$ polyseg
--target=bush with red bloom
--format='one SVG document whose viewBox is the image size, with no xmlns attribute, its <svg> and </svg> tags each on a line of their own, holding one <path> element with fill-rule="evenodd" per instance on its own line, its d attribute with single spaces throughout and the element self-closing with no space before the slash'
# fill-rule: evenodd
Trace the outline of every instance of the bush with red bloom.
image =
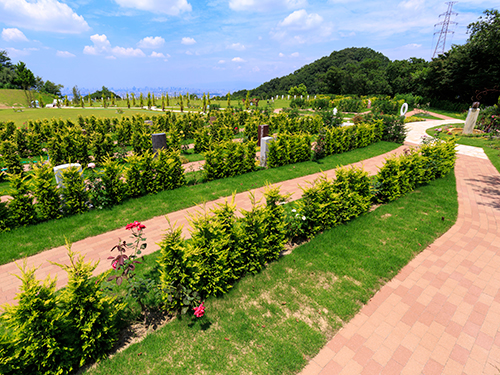
<svg viewBox="0 0 500 375">
<path fill-rule="evenodd" d="M 205 310 L 204 303 L 203 301 L 199 306 L 194 308 L 194 314 L 197 318 L 201 318 L 204 314 Z"/>
</svg>

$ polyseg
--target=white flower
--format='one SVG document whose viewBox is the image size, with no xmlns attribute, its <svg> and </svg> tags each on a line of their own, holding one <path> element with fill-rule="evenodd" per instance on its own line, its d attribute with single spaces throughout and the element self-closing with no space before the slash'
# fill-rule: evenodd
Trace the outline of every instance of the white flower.
<svg viewBox="0 0 500 375">
<path fill-rule="evenodd" d="M 299 216 L 298 212 L 295 216 L 296 217 L 298 217 Z"/>
<path fill-rule="evenodd" d="M 95 168 L 95 163 L 89 163 L 88 166 L 88 168 Z"/>
<path fill-rule="evenodd" d="M 306 219 L 306 217 L 304 216 L 302 216 L 302 220 L 305 221 Z"/>
<path fill-rule="evenodd" d="M 293 209 L 290 211 L 295 212 L 296 212 L 296 209 Z"/>
</svg>

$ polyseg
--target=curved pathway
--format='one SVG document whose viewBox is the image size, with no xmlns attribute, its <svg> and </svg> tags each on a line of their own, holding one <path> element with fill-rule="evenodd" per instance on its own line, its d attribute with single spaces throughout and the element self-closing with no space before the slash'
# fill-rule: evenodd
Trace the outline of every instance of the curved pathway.
<svg viewBox="0 0 500 375">
<path fill-rule="evenodd" d="M 455 169 L 459 208 L 457 221 L 451 229 L 418 255 L 375 295 L 351 321 L 345 325 L 306 367 L 300 374 L 499 374 L 500 364 L 500 175 L 483 153 L 460 147 Z M 426 128 L 435 126 L 436 122 L 427 121 L 409 124 L 412 129 L 409 136 L 415 143 Z"/>
</svg>

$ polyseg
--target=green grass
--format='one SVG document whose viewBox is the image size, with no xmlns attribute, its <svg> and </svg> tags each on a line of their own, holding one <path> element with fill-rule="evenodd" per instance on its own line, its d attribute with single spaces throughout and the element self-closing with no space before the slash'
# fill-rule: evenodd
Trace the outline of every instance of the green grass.
<svg viewBox="0 0 500 375">
<path fill-rule="evenodd" d="M 484 152 L 488 157 L 491 162 L 500 173 L 500 138 L 491 138 L 487 135 L 476 134 L 476 135 L 465 136 L 460 134 L 457 135 L 455 135 L 456 141 L 459 144 L 483 148 Z M 437 127 L 430 128 L 426 130 L 427 134 L 434 136 L 436 135 L 436 129 L 440 128 L 444 128 L 445 126 L 435 126 Z M 458 123 L 456 124 L 450 124 L 446 125 L 447 128 L 463 128 L 464 124 L 462 123 Z M 439 137 L 446 139 L 453 137 L 451 135 L 443 134 Z"/>
<path fill-rule="evenodd" d="M 437 120 L 441 120 L 441 118 L 436 117 L 426 113 L 418 113 L 411 116 L 415 117 L 428 119 Z"/>
<path fill-rule="evenodd" d="M 28 105 L 25 93 L 21 90 L 7 89 L 0 89 L 0 104 L 10 107 L 14 106 L 17 108 L 21 107 L 25 107 Z M 53 96 L 48 94 L 41 94 L 43 100 L 45 104 L 53 102 Z M 40 95 L 37 93 L 33 93 L 34 100 L 40 100 Z M 10 111 L 13 112 L 11 108 Z"/>
<path fill-rule="evenodd" d="M 7 121 L 13 121 L 18 126 L 26 125 L 29 120 L 60 118 L 64 120 L 68 119 L 76 123 L 79 115 L 86 117 L 94 115 L 94 116 L 104 118 L 115 118 L 129 117 L 133 115 L 140 114 L 157 115 L 162 114 L 162 112 L 137 109 L 123 109 L 123 114 L 116 113 L 117 108 L 103 108 L 88 107 L 84 108 L 50 108 L 26 109 L 22 112 L 15 112 L 11 109 L 0 109 L 0 122 Z"/>
<path fill-rule="evenodd" d="M 294 374 L 300 371 L 319 351 L 341 326 L 352 318 L 385 282 L 391 278 L 416 255 L 452 226 L 456 219 L 458 207 L 454 174 L 444 177 L 396 201 L 383 206 L 348 223 L 325 232 L 306 244 L 295 249 L 292 253 L 269 265 L 267 269 L 255 276 L 248 276 L 236 284 L 229 293 L 220 298 L 210 298 L 206 303 L 206 312 L 203 318 L 197 319 L 192 316 L 177 318 L 156 332 L 148 335 L 142 342 L 131 346 L 111 359 L 99 363 L 96 368 L 87 370 L 85 374 L 195 374 Z"/>
<path fill-rule="evenodd" d="M 465 120 L 467 115 L 467 113 L 466 112 L 462 113 L 458 113 L 451 111 L 449 111 L 431 107 L 431 108 L 428 109 L 429 112 L 432 112 L 447 116 L 458 119 Z"/>
<path fill-rule="evenodd" d="M 134 220 L 142 221 L 192 206 L 207 201 L 229 196 L 234 192 L 238 193 L 264 186 L 266 182 L 273 183 L 279 182 L 353 163 L 379 155 L 397 148 L 397 144 L 385 142 L 379 142 L 368 147 L 337 155 L 333 155 L 316 162 L 305 162 L 273 169 L 261 170 L 251 173 L 231 178 L 213 181 L 208 183 L 186 186 L 178 189 L 129 200 L 108 210 L 95 210 L 86 213 L 39 224 L 24 228 L 17 228 L 9 232 L 0 233 L 0 241 L 8 245 L 0 253 L 0 264 L 4 264 L 23 257 L 29 256 L 54 247 L 64 245 L 66 237 L 73 242 L 119 228 Z M 189 174 L 191 179 L 200 177 L 200 172 Z"/>
</svg>

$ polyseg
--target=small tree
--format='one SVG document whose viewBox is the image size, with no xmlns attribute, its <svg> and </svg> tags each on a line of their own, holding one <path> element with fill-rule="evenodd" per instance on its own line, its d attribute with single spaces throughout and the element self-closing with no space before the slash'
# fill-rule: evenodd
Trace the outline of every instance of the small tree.
<svg viewBox="0 0 500 375">
<path fill-rule="evenodd" d="M 148 92 L 147 99 L 147 106 L 150 111 L 152 104 L 151 94 L 152 93 Z"/>
<path fill-rule="evenodd" d="M 228 92 L 226 96 L 227 96 L 227 106 L 228 108 L 231 107 L 231 103 L 230 92 Z"/>
<path fill-rule="evenodd" d="M 132 106 L 134 107 L 136 106 L 135 93 L 131 93 L 132 101 Z"/>
<path fill-rule="evenodd" d="M 115 96 L 113 92 L 111 92 L 111 105 L 114 106 L 115 106 Z"/>
<path fill-rule="evenodd" d="M 165 98 L 163 93 L 161 97 L 162 103 L 162 111 L 165 111 Z"/>
<path fill-rule="evenodd" d="M 130 105 L 131 107 L 130 102 L 129 95 L 128 93 L 126 94 L 126 98 L 127 108 L 129 108 L 130 110 Z"/>
<path fill-rule="evenodd" d="M 83 97 L 80 97 L 80 105 L 83 109 L 85 106 L 85 105 Z"/>
<path fill-rule="evenodd" d="M 65 95 L 64 102 L 64 106 L 68 107 L 70 103 L 69 102 L 67 95 Z"/>
<path fill-rule="evenodd" d="M 166 106 L 168 107 L 170 105 L 169 102 L 169 95 L 167 92 L 166 97 Z"/>
<path fill-rule="evenodd" d="M 183 112 L 184 108 L 183 101 L 183 97 L 181 94 L 179 98 L 180 107 L 180 111 Z"/>
<path fill-rule="evenodd" d="M 88 100 L 90 108 L 91 107 L 93 106 L 93 103 L 89 92 L 88 96 Z"/>
<path fill-rule="evenodd" d="M 144 105 L 144 98 L 142 93 L 141 91 L 139 99 L 141 109 Z"/>
<path fill-rule="evenodd" d="M 203 112 L 206 112 L 207 106 L 206 96 L 204 92 L 202 100 Z"/>
<path fill-rule="evenodd" d="M 250 106 L 250 101 L 249 97 L 250 93 L 251 92 L 247 91 L 245 102 L 245 108 L 248 110 Z"/>
</svg>

